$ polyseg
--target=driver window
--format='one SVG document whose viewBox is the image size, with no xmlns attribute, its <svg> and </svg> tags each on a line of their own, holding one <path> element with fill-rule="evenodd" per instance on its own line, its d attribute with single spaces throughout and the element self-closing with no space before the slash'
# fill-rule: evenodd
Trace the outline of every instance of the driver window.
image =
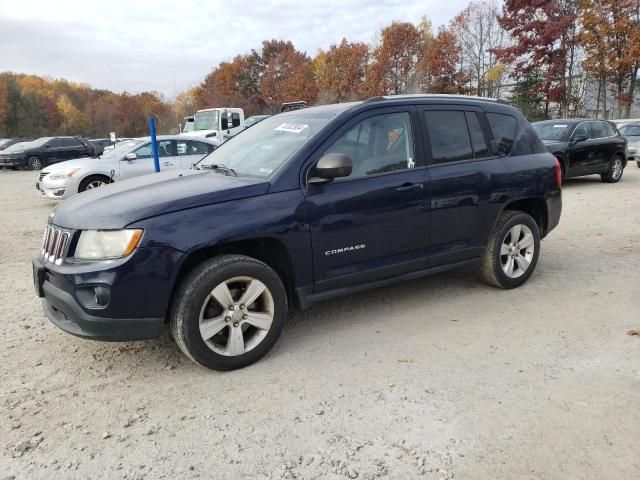
<svg viewBox="0 0 640 480">
<path fill-rule="evenodd" d="M 589 139 L 589 134 L 588 125 L 585 121 L 577 126 L 573 134 L 573 138 L 574 138 L 579 135 L 582 135 Z"/>
<path fill-rule="evenodd" d="M 408 112 L 379 115 L 365 119 L 357 124 L 345 133 L 329 147 L 325 150 L 324 154 L 333 153 L 340 153 L 348 155 L 352 159 L 353 169 L 350 178 L 374 175 L 387 172 L 415 168 L 415 162 L 410 117 Z"/>
</svg>

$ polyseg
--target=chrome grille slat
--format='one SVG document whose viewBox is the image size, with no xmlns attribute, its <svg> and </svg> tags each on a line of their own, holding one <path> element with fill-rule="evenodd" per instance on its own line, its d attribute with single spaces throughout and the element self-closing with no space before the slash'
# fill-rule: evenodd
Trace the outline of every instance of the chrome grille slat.
<svg viewBox="0 0 640 480">
<path fill-rule="evenodd" d="M 41 252 L 42 257 L 45 261 L 59 265 L 63 262 L 69 242 L 70 237 L 70 233 L 54 227 L 48 224 L 44 234 Z"/>
</svg>

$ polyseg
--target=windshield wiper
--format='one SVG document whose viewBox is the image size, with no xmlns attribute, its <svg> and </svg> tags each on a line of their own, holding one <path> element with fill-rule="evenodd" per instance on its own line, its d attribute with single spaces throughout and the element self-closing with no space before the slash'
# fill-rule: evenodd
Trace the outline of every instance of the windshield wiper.
<svg viewBox="0 0 640 480">
<path fill-rule="evenodd" d="M 205 168 L 213 170 L 217 172 L 220 172 L 228 176 L 233 176 L 238 177 L 238 173 L 233 169 L 224 165 L 220 164 L 215 164 L 211 165 L 205 164 L 200 165 L 201 168 Z"/>
</svg>

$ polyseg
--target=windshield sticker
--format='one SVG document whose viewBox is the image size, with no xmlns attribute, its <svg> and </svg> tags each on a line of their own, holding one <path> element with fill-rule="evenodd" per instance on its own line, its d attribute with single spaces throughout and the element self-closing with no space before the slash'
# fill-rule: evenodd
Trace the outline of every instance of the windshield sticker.
<svg viewBox="0 0 640 480">
<path fill-rule="evenodd" d="M 309 125 L 304 124 L 284 123 L 282 124 L 273 130 L 278 131 L 280 131 L 298 134 L 300 133 L 309 127 Z"/>
<path fill-rule="evenodd" d="M 557 125 L 553 125 L 553 128 L 565 128 L 569 126 L 565 124 L 559 124 Z"/>
</svg>

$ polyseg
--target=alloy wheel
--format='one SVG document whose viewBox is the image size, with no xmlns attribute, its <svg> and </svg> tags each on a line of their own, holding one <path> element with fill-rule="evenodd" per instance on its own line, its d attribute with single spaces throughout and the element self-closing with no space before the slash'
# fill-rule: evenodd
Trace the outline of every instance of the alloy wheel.
<svg viewBox="0 0 640 480">
<path fill-rule="evenodd" d="M 248 352 L 255 348 L 267 336 L 274 319 L 274 301 L 271 293 L 264 283 L 254 278 L 248 277 L 234 277 L 219 284 L 209 294 L 201 307 L 199 319 L 199 329 L 202 339 L 209 348 L 218 354 L 228 356 L 237 356 Z"/>
<path fill-rule="evenodd" d="M 510 278 L 518 278 L 525 274 L 529 268 L 533 259 L 535 250 L 535 242 L 533 234 L 530 228 L 527 225 L 519 224 L 512 227 L 508 232 L 503 240 L 501 247 L 500 256 L 501 265 L 504 273 Z"/>
<path fill-rule="evenodd" d="M 100 180 L 95 180 L 87 184 L 85 191 L 86 190 L 97 188 L 104 185 L 106 183 Z"/>
<path fill-rule="evenodd" d="M 619 180 L 622 175 L 623 171 L 623 166 L 622 161 L 620 158 L 616 158 L 613 160 L 612 171 L 612 177 L 615 181 Z"/>
</svg>

